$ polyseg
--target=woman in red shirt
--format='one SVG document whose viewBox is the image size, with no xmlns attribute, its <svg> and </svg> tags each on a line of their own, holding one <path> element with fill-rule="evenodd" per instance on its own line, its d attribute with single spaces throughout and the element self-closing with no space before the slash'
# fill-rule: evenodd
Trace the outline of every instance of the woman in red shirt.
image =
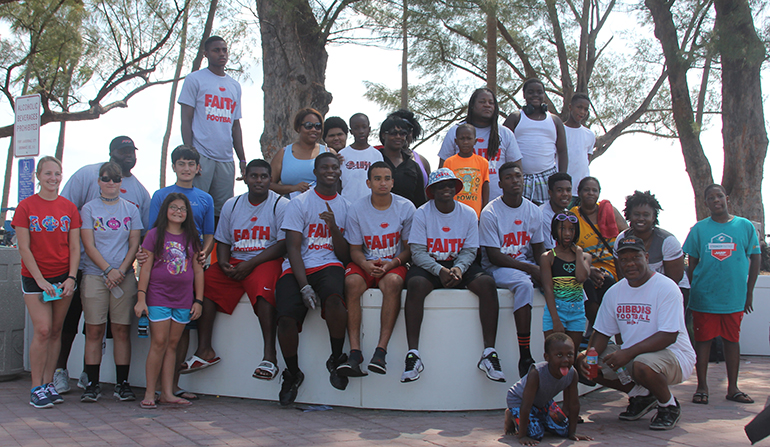
<svg viewBox="0 0 770 447">
<path fill-rule="evenodd" d="M 36 171 L 40 189 L 38 193 L 20 202 L 16 209 L 12 223 L 17 235 L 18 247 L 21 258 L 22 292 L 33 326 L 33 337 L 30 349 L 30 357 L 32 384 L 30 404 L 37 408 L 49 408 L 64 401 L 52 384 L 53 376 L 61 344 L 61 330 L 76 284 L 75 276 L 78 269 L 80 257 L 80 236 L 81 218 L 75 205 L 58 194 L 62 176 L 61 162 L 54 157 L 46 156 L 39 160 Z"/>
</svg>

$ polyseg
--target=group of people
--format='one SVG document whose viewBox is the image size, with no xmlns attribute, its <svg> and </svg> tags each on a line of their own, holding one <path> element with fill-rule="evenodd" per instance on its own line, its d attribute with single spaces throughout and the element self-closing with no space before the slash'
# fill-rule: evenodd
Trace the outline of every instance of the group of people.
<svg viewBox="0 0 770 447">
<path fill-rule="evenodd" d="M 131 348 L 128 330 L 133 317 L 149 319 L 151 346 L 146 363 L 147 387 L 140 406 L 150 409 L 160 404 L 188 405 L 196 396 L 178 388 L 177 377 L 219 364 L 212 338 L 217 313 L 231 314 L 246 293 L 261 326 L 264 354 L 252 377 L 269 381 L 278 376 L 277 339 L 285 365 L 279 399 L 282 406 L 292 404 L 304 379 L 297 352 L 303 323 L 309 311 L 319 308 L 328 328 L 331 352 L 326 365 L 332 387 L 344 390 L 352 377 L 387 373 L 387 348 L 400 311 L 402 289 L 407 289 L 404 310 L 408 346 L 401 382 L 416 382 L 425 366 L 418 348 L 426 296 L 435 289 L 464 288 L 478 296 L 483 348 L 477 366 L 491 381 L 507 381 L 495 348 L 499 316 L 498 287 L 512 291 L 519 352 L 518 372 L 521 380 L 509 390 L 506 428 L 526 444 L 540 439 L 546 430 L 576 439 L 577 382 L 598 383 L 629 393 L 629 405 L 619 418 L 635 421 L 658 405 L 650 429 L 671 429 L 679 421 L 680 407 L 667 386 L 685 380 L 696 365 L 699 383 L 692 402 L 708 404 L 706 376 L 711 341 L 720 335 L 725 342 L 729 400 L 748 403 L 752 399 L 737 388 L 740 318 L 752 309 L 752 293 L 759 266 L 758 238 L 750 221 L 730 214 L 725 188 L 712 184 L 705 192 L 711 216 L 695 225 L 682 248 L 674 236 L 658 227 L 659 203 L 651 193 L 636 191 L 627 198 L 623 215 L 600 196 L 600 183 L 588 173 L 594 135 L 582 125 L 591 104 L 586 94 L 574 94 L 566 123 L 547 111 L 543 82 L 529 79 L 522 87 L 526 105 L 498 127 L 499 108 L 493 91 L 478 88 L 470 98 L 466 120 L 448 130 L 440 151 L 440 167 L 435 170 L 409 146 L 422 131 L 412 111 L 395 111 L 379 126 L 380 147 L 370 145 L 370 119 L 358 112 L 347 122 L 306 107 L 293 119 L 298 141 L 280 150 L 270 163 L 259 159 L 246 162 L 240 128 L 240 86 L 224 73 L 228 49 L 223 39 L 212 36 L 205 45 L 209 67 L 187 76 L 181 95 L 183 144 L 170 154 L 176 182 L 151 196 L 131 173 L 136 161 L 136 146 L 124 135 L 111 141 L 109 162 L 84 166 L 71 177 L 60 195 L 61 163 L 53 157 L 41 157 L 36 170 L 41 191 L 20 203 L 13 220 L 22 259 L 22 288 L 33 323 L 31 404 L 39 409 L 54 406 L 69 389 L 68 356 L 83 312 L 86 338 L 81 402 L 94 402 L 100 397 L 101 342 L 107 331 L 114 340 L 115 396 L 127 402 L 136 398 L 128 382 Z M 362 293 L 377 286 L 383 293 L 378 344 L 365 369 L 360 337 Z M 532 301 L 536 287 L 542 290 L 547 306 L 543 319 L 546 362 L 536 363 L 530 351 Z M 249 191 L 234 198 L 235 149 L 242 179 Z M 694 312 L 694 351 L 683 320 L 686 306 Z M 187 358 L 190 324 L 197 322 L 197 349 Z M 569 418 L 553 405 L 553 397 L 564 389 Z M 599 355 L 589 366 L 578 348 L 585 343 Z M 347 334 L 351 352 L 342 352 Z M 142 265 L 138 280 L 132 266 Z"/>
</svg>

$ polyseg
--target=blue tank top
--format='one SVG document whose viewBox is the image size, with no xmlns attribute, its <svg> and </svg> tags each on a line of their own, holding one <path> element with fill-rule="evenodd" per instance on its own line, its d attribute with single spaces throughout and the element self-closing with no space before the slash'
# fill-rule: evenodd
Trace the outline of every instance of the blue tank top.
<svg viewBox="0 0 770 447">
<path fill-rule="evenodd" d="M 284 148 L 284 152 L 281 173 L 281 183 L 285 185 L 295 185 L 305 181 L 309 184 L 314 184 L 316 179 L 313 173 L 314 163 L 315 159 L 303 160 L 298 159 L 293 156 L 293 143 Z M 328 151 L 327 146 L 320 145 L 319 154 Z"/>
</svg>

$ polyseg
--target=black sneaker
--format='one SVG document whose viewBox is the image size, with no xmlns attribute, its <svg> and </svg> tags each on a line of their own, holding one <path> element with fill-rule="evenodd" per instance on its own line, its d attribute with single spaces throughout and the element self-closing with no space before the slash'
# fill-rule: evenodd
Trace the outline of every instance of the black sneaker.
<svg viewBox="0 0 770 447">
<path fill-rule="evenodd" d="M 650 430 L 669 430 L 674 428 L 681 416 L 681 407 L 678 401 L 675 398 L 675 405 L 663 407 L 658 406 L 657 414 L 653 417 L 649 426 Z"/>
<path fill-rule="evenodd" d="M 118 398 L 121 401 L 135 401 L 136 397 L 129 384 L 126 380 L 125 382 L 116 385 L 114 391 L 114 396 Z"/>
<path fill-rule="evenodd" d="M 651 394 L 647 396 L 637 396 L 629 398 L 629 403 L 626 410 L 618 415 L 620 420 L 630 421 L 634 421 L 639 419 L 652 410 L 657 403 L 657 399 Z"/>
<path fill-rule="evenodd" d="M 519 361 L 518 366 L 520 378 L 525 377 L 528 373 L 531 366 L 536 363 L 534 359 L 530 357 L 526 358 L 521 358 Z"/>
<path fill-rule="evenodd" d="M 386 364 L 385 355 L 384 351 L 378 351 L 376 350 L 368 366 L 368 370 L 374 373 L 381 374 L 385 375 L 387 371 Z"/>
<path fill-rule="evenodd" d="M 100 390 L 100 386 L 97 382 L 96 384 L 92 382 L 86 386 L 85 390 L 81 396 L 81 402 L 97 402 L 101 395 Z"/>
<path fill-rule="evenodd" d="M 294 403 L 298 393 L 298 389 L 304 380 L 304 375 L 301 371 L 297 371 L 296 375 L 292 375 L 290 371 L 287 369 L 282 372 L 282 385 L 279 394 L 279 401 L 281 406 L 287 406 Z"/>
<path fill-rule="evenodd" d="M 349 381 L 348 377 L 342 376 L 338 374 L 337 369 L 340 365 L 348 361 L 347 355 L 343 353 L 339 358 L 335 359 L 333 355 L 330 356 L 326 363 L 326 367 L 330 374 L 330 382 L 332 386 L 336 389 L 344 391 L 348 385 Z"/>
<path fill-rule="evenodd" d="M 362 357 L 360 361 L 352 356 L 349 356 L 347 361 L 342 363 L 336 368 L 336 372 L 338 376 L 343 377 L 362 377 L 368 375 L 366 372 L 361 369 Z"/>
</svg>

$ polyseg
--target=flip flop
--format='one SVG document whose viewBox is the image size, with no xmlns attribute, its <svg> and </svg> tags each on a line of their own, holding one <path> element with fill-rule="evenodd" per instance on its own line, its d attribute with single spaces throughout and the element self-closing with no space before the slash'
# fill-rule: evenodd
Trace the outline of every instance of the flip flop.
<svg viewBox="0 0 770 447">
<path fill-rule="evenodd" d="M 157 409 L 157 405 L 155 401 L 153 400 L 142 400 L 139 406 L 143 409 Z"/>
<path fill-rule="evenodd" d="M 267 360 L 263 360 L 258 366 L 255 370 L 252 376 L 253 378 L 265 380 L 271 380 L 278 376 L 278 369 L 276 365 L 272 362 Z"/>
<path fill-rule="evenodd" d="M 708 393 L 699 392 L 695 392 L 693 396 L 692 401 L 693 403 L 698 404 L 708 404 L 709 402 L 709 397 Z"/>
<path fill-rule="evenodd" d="M 199 371 L 210 367 L 215 365 L 221 361 L 221 357 L 216 357 L 208 361 L 205 360 L 195 355 L 193 355 L 184 362 L 180 370 L 180 374 L 187 374 Z"/>
<path fill-rule="evenodd" d="M 200 398 L 195 394 L 182 389 L 181 389 L 174 393 L 174 396 L 188 400 L 196 400 Z"/>
<path fill-rule="evenodd" d="M 185 399 L 180 398 L 174 401 L 158 401 L 158 403 L 165 405 L 185 406 L 189 406 L 193 403 Z"/>
<path fill-rule="evenodd" d="M 747 404 L 754 403 L 754 400 L 747 395 L 746 393 L 742 392 L 739 391 L 732 395 L 727 395 L 725 396 L 727 400 L 733 401 L 739 403 L 745 403 Z"/>
</svg>

